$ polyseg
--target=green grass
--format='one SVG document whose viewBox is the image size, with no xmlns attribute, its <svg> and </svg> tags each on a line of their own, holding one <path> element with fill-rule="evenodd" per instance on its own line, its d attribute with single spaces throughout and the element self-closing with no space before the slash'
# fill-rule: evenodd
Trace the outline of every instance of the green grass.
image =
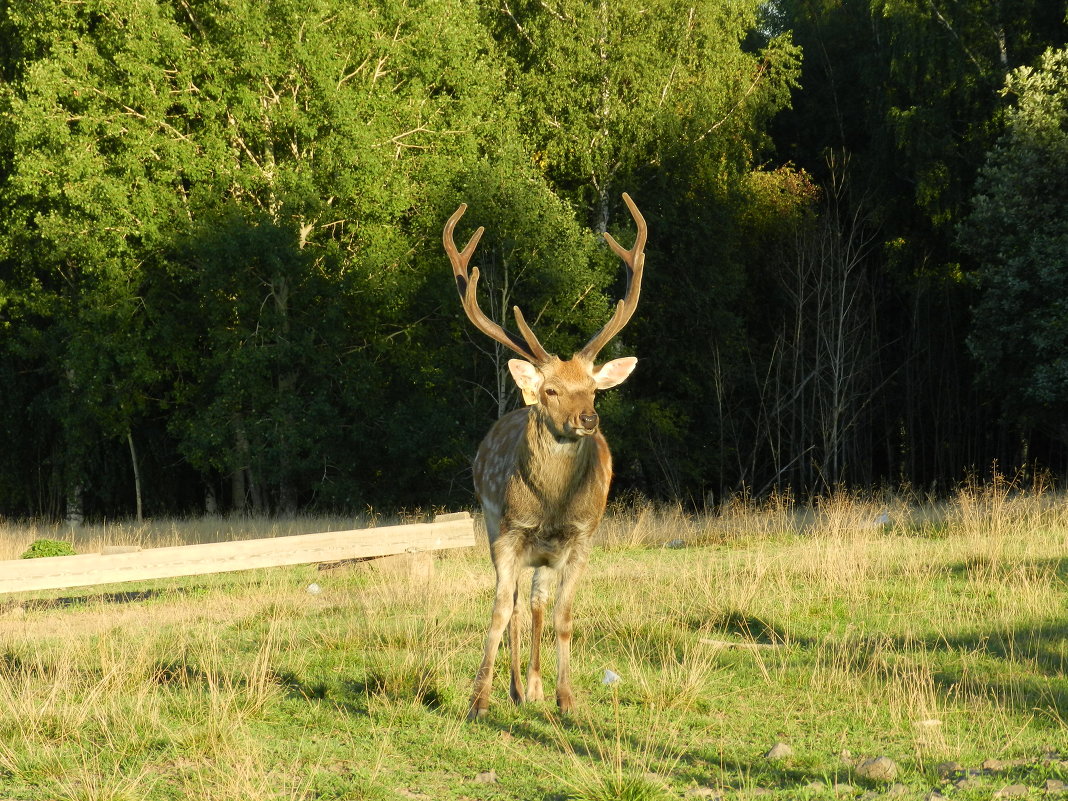
<svg viewBox="0 0 1068 801">
<path fill-rule="evenodd" d="M 865 781 L 852 768 L 862 758 L 886 755 L 899 765 L 897 798 L 924 798 L 934 787 L 951 799 L 989 798 L 1005 785 L 1023 783 L 1040 797 L 1046 779 L 1068 780 L 1068 592 L 1068 498 L 1001 485 L 969 489 L 941 505 L 839 496 L 804 509 L 782 498 L 760 505 L 739 503 L 709 518 L 645 506 L 613 509 L 577 600 L 573 660 L 580 710 L 563 720 L 551 703 L 514 707 L 507 699 L 506 654 L 501 655 L 490 714 L 482 724 L 462 722 L 492 598 L 492 572 L 484 547 L 441 555 L 430 584 L 372 571 L 295 568 L 0 598 L 0 798 L 94 801 L 134 799 L 569 799 L 650 801 L 714 790 L 732 798 L 890 797 L 888 785 Z M 1002 769 L 978 773 L 965 788 L 938 774 L 941 762 L 979 771 L 987 759 L 1002 760 Z M 111 530 L 112 541 L 154 542 L 149 527 Z M 794 755 L 777 762 L 762 756 L 778 740 L 790 744 Z M 42 534 L 7 527 L 12 551 Z M 182 524 L 167 522 L 161 536 L 167 545 L 181 539 Z M 552 647 L 546 649 L 547 694 L 551 696 Z M 617 685 L 600 683 L 606 668 L 623 677 Z M 678 538 L 685 548 L 659 547 Z"/>
</svg>

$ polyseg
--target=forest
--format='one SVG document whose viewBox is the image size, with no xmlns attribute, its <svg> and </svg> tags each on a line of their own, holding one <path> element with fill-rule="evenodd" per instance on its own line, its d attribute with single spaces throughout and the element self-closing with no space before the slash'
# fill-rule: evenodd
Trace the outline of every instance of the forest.
<svg viewBox="0 0 1068 801">
<path fill-rule="evenodd" d="M 549 349 L 566 357 L 607 321 L 626 274 L 601 237 L 606 230 L 629 248 L 635 228 L 620 195 L 629 192 L 649 223 L 645 279 L 636 317 L 600 357 L 638 356 L 634 376 L 598 400 L 616 462 L 615 492 L 708 508 L 737 493 L 807 496 L 841 488 L 909 488 L 934 495 L 996 468 L 1068 476 L 1068 20 L 1064 0 L 425 0 L 5 0 L 0 18 L 0 516 L 78 520 L 226 512 L 274 514 L 471 505 L 470 463 L 480 438 L 500 413 L 519 404 L 502 350 L 466 321 L 440 240 L 443 224 L 460 203 L 468 204 L 456 241 L 486 226 L 477 254 L 482 306 L 498 322 L 517 303 Z"/>
</svg>

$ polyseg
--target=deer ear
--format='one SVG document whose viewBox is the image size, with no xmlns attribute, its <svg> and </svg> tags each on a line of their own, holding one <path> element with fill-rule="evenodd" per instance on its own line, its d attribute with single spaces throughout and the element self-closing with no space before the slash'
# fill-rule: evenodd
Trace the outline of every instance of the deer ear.
<svg viewBox="0 0 1068 801">
<path fill-rule="evenodd" d="M 543 379 L 541 372 L 532 364 L 524 360 L 512 359 L 508 361 L 509 370 L 514 380 L 521 391 L 526 405 L 533 405 L 538 403 L 539 392 Z"/>
<path fill-rule="evenodd" d="M 597 389 L 607 389 L 617 386 L 627 379 L 636 365 L 637 361 L 636 357 L 626 357 L 607 362 L 595 370 L 593 376 Z"/>
</svg>

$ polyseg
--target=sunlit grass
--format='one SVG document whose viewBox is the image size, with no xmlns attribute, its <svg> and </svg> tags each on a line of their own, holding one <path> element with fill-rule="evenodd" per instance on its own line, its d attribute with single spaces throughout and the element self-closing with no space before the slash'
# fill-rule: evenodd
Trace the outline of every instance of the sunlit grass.
<svg viewBox="0 0 1068 801">
<path fill-rule="evenodd" d="M 462 721 L 491 603 L 494 579 L 485 546 L 440 554 L 430 580 L 349 568 L 322 572 L 311 566 L 159 581 L 130 587 L 152 589 L 123 598 L 88 589 L 0 598 L 0 789 L 19 799 L 497 798 L 660 799 L 702 789 L 738 797 L 758 792 L 777 798 L 818 797 L 813 782 L 881 790 L 853 773 L 860 758 L 887 755 L 898 764 L 901 798 L 924 798 L 933 788 L 953 792 L 934 767 L 951 761 L 975 769 L 990 757 L 1013 763 L 1011 779 L 1041 790 L 1045 778 L 1062 778 L 1061 754 L 1068 756 L 1067 500 L 1060 494 L 1001 481 L 940 500 L 842 494 L 804 505 L 784 495 L 761 503 L 741 498 L 706 516 L 643 503 L 613 507 L 577 599 L 573 663 L 580 710 L 562 720 L 551 701 L 516 708 L 507 701 L 506 654 L 500 658 L 488 723 L 470 726 Z M 372 521 L 214 519 L 100 526 L 75 533 L 78 544 L 172 544 L 358 527 Z M 55 528 L 4 524 L 0 544 L 10 554 Z M 978 797 L 992 797 L 1002 776 L 989 772 L 976 777 Z M 762 756 L 777 741 L 789 742 L 795 755 L 779 763 Z M 544 644 L 547 697 L 552 695 L 553 648 Z M 615 685 L 601 683 L 606 669 L 621 677 Z"/>
</svg>

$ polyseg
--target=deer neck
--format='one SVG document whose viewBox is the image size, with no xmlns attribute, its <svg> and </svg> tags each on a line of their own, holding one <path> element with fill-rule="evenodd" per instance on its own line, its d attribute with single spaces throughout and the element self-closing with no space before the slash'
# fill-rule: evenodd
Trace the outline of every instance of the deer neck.
<svg viewBox="0 0 1068 801">
<path fill-rule="evenodd" d="M 598 454 L 599 433 L 592 436 L 569 438 L 557 436 L 544 417 L 544 413 L 538 405 L 530 407 L 526 433 L 518 455 L 518 467 L 527 484 L 540 498 L 549 503 L 566 501 L 587 482 L 594 470 Z"/>
</svg>

